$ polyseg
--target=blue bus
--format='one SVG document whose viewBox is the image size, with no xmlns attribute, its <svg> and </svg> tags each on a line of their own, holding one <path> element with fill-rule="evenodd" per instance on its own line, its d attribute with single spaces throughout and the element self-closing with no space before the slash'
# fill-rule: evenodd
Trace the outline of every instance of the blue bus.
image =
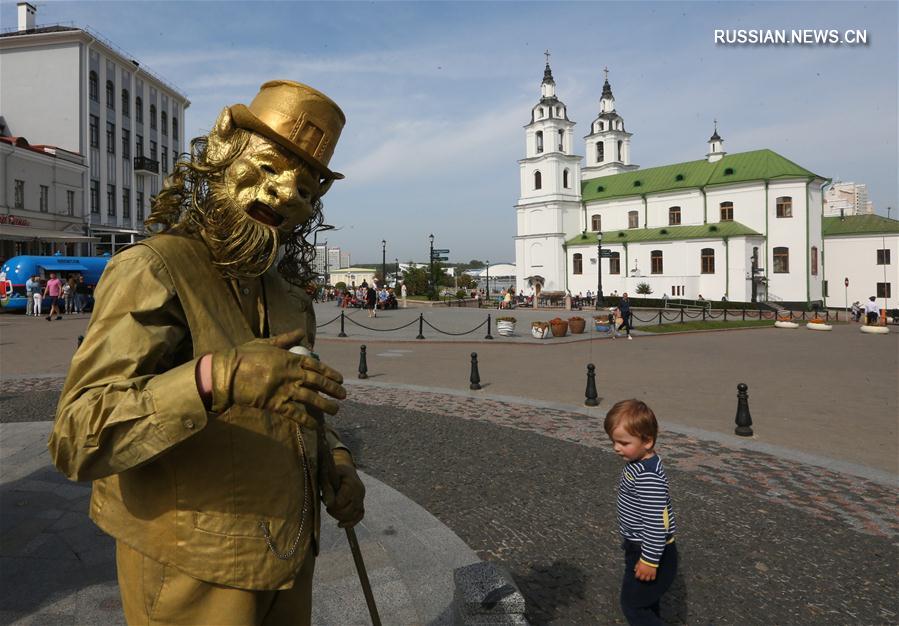
<svg viewBox="0 0 899 626">
<path fill-rule="evenodd" d="M 24 311 L 26 298 L 26 281 L 31 277 L 37 275 L 46 280 L 51 272 L 56 273 L 58 277 L 64 280 L 71 275 L 83 275 L 87 293 L 87 300 L 84 304 L 85 308 L 92 308 L 93 300 L 92 295 L 102 273 L 111 257 L 107 254 L 99 257 L 65 256 L 58 253 L 53 256 L 36 256 L 26 255 L 14 257 L 0 264 L 0 307 L 5 311 Z M 49 305 L 46 298 L 43 307 L 49 311 Z"/>
</svg>

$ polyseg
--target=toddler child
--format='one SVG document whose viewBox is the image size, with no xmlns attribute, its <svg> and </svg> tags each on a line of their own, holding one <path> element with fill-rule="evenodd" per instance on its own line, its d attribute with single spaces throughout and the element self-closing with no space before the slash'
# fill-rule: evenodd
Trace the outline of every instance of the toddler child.
<svg viewBox="0 0 899 626">
<path fill-rule="evenodd" d="M 642 401 L 632 399 L 619 402 L 612 407 L 605 418 L 604 427 L 617 454 L 627 461 L 619 478 L 617 505 L 619 531 L 623 539 L 625 567 L 620 599 L 622 610 L 630 625 L 660 625 L 659 600 L 672 584 L 677 570 L 678 558 L 674 537 L 676 528 L 667 479 L 660 457 L 654 451 L 659 426 L 653 411 Z"/>
</svg>

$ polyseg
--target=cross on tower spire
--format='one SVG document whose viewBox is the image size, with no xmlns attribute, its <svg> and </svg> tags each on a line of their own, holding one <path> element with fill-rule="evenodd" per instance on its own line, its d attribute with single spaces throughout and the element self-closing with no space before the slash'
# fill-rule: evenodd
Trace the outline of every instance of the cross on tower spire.
<svg viewBox="0 0 899 626">
<path fill-rule="evenodd" d="M 603 69 L 604 76 L 604 80 L 607 81 L 608 81 L 608 68 L 606 65 Z"/>
<path fill-rule="evenodd" d="M 549 59 L 551 55 L 551 54 L 548 49 L 544 52 L 544 54 L 546 58 L 546 64 L 549 65 Z"/>
</svg>

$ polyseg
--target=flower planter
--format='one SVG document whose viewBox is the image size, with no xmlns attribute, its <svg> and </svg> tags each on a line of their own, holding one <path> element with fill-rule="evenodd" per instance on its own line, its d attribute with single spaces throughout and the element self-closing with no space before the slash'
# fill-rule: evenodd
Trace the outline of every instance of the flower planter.
<svg viewBox="0 0 899 626">
<path fill-rule="evenodd" d="M 542 325 L 532 325 L 531 330 L 532 336 L 538 339 L 544 339 L 550 336 L 550 328 L 548 324 L 542 323 Z"/>
<path fill-rule="evenodd" d="M 806 328 L 811 330 L 824 331 L 831 331 L 834 326 L 821 322 L 815 322 L 811 321 L 806 324 Z"/>
<path fill-rule="evenodd" d="M 782 320 L 777 320 L 774 325 L 774 326 L 778 328 L 782 328 L 793 329 L 798 328 L 798 323 L 790 321 Z"/>
<path fill-rule="evenodd" d="M 867 334 L 889 334 L 890 330 L 887 326 L 863 325 L 859 327 L 861 332 Z"/>
<path fill-rule="evenodd" d="M 595 316 L 593 318 L 594 328 L 596 332 L 609 332 L 611 326 L 608 321 L 608 317 L 606 316 L 601 317 Z"/>
<path fill-rule="evenodd" d="M 507 321 L 497 321 L 496 325 L 497 329 L 497 333 L 502 336 L 514 336 L 515 322 Z"/>
<path fill-rule="evenodd" d="M 568 330 L 568 322 L 563 320 L 553 321 L 549 324 L 552 330 L 552 335 L 555 337 L 563 337 L 567 334 Z"/>
<path fill-rule="evenodd" d="M 584 333 L 586 326 L 586 321 L 582 318 L 577 317 L 573 317 L 568 319 L 569 329 L 572 334 L 580 334 Z"/>
</svg>

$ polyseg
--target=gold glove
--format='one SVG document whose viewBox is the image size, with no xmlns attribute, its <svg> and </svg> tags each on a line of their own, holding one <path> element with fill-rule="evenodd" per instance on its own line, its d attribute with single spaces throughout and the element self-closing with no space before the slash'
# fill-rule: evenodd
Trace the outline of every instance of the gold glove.
<svg viewBox="0 0 899 626">
<path fill-rule="evenodd" d="M 327 512 L 338 521 L 341 528 L 351 528 L 364 518 L 364 506 L 365 488 L 357 473 L 350 454 L 344 449 L 339 448 L 332 451 L 332 455 L 334 462 L 333 469 L 340 481 L 336 494 L 334 492 L 328 481 L 324 481 L 321 489 Z"/>
<path fill-rule="evenodd" d="M 306 405 L 333 415 L 338 411 L 338 404 L 320 395 L 324 394 L 341 400 L 346 397 L 341 374 L 313 358 L 293 354 L 287 350 L 305 336 L 301 329 L 266 339 L 257 339 L 232 349 L 212 354 L 212 412 L 220 413 L 233 405 L 254 407 L 274 412 L 294 421 L 303 427 L 313 429 L 318 427 L 316 420 L 308 414 Z"/>
</svg>

